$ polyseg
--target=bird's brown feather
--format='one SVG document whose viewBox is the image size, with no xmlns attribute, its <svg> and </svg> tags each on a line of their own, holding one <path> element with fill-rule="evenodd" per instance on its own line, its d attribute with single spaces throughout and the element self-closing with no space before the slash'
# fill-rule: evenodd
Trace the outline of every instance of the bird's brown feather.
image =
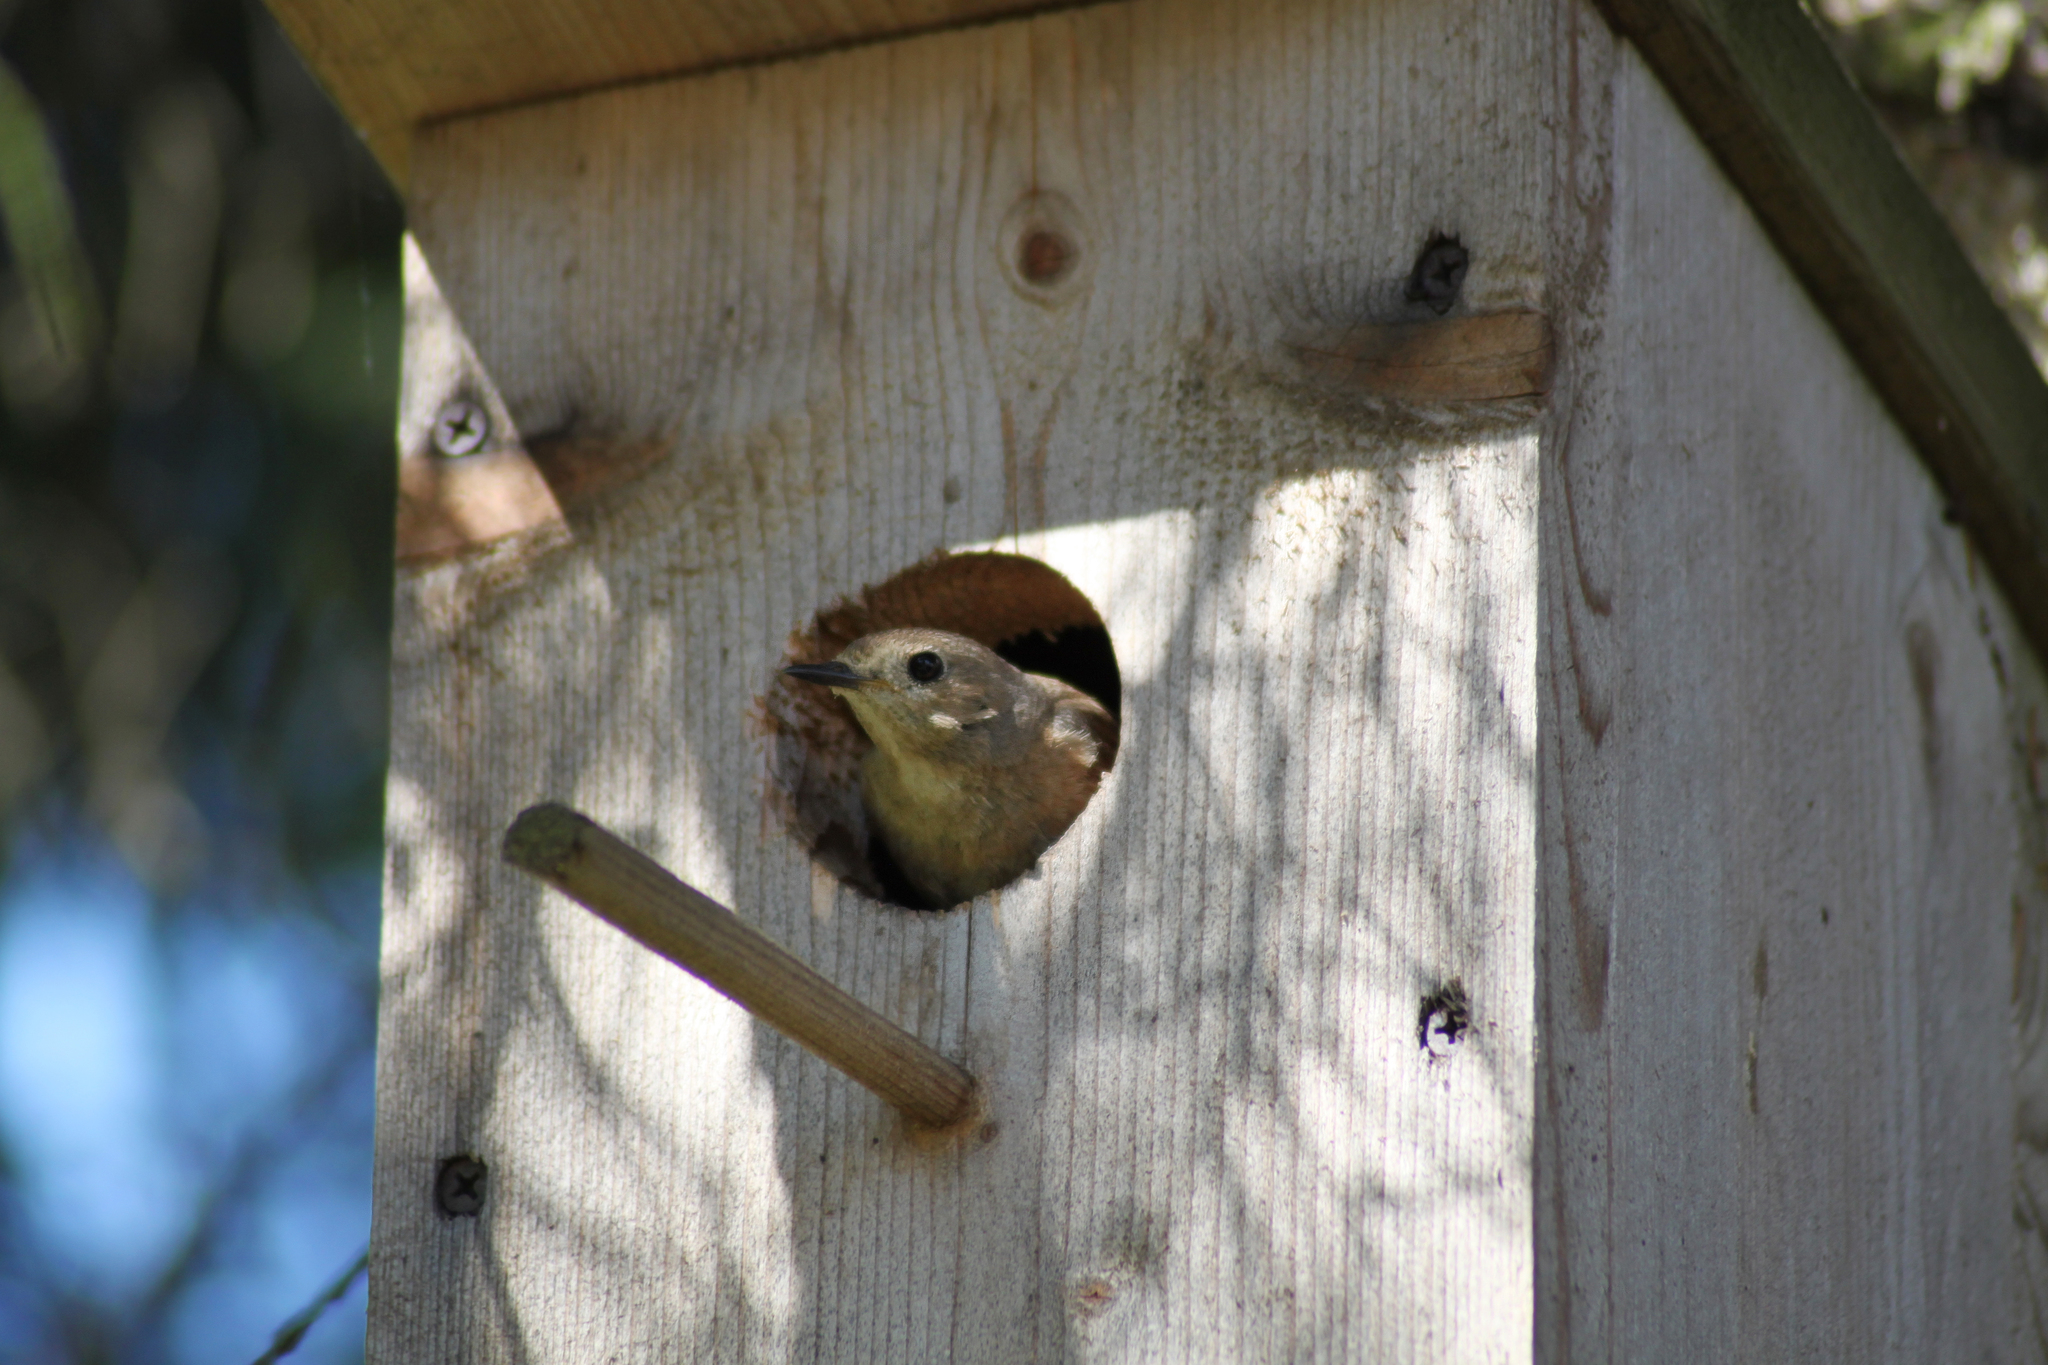
<svg viewBox="0 0 2048 1365">
<path fill-rule="evenodd" d="M 862 805 L 910 885 L 935 908 L 957 904 L 1022 876 L 1079 815 L 1118 756 L 1118 724 L 1096 699 L 1058 679 L 1022 672 L 973 640 L 928 629 L 907 628 L 863 637 L 849 645 L 834 662 L 842 671 L 800 664 L 792 675 L 827 686 L 845 696 L 876 747 L 862 759 Z M 914 674 L 909 663 L 934 652 L 947 662 L 943 672 Z"/>
</svg>

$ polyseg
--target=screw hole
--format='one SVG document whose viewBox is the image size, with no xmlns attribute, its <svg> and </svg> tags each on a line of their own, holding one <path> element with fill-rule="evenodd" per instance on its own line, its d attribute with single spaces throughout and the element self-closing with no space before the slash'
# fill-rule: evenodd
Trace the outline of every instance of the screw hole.
<svg viewBox="0 0 2048 1365">
<path fill-rule="evenodd" d="M 1416 261 L 1406 285 L 1405 296 L 1409 302 L 1424 304 L 1439 316 L 1447 313 L 1458 298 L 1469 264 L 1469 253 L 1455 238 L 1439 233 L 1433 235 Z"/>
<path fill-rule="evenodd" d="M 1420 1045 L 1433 1059 L 1447 1057 L 1461 1041 L 1472 1022 L 1469 998 L 1459 978 L 1454 978 L 1422 998 L 1419 1011 L 1418 1036 Z"/>
<path fill-rule="evenodd" d="M 445 1216 L 475 1216 L 480 1212 L 485 1198 L 488 1172 L 483 1162 L 470 1155 L 459 1155 L 443 1161 L 437 1174 L 434 1189 L 435 1206 Z"/>
</svg>

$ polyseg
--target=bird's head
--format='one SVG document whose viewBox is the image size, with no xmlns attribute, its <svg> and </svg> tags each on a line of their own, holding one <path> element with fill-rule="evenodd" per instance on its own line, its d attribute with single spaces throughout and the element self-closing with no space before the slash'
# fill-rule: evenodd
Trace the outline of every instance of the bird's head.
<svg viewBox="0 0 2048 1365">
<path fill-rule="evenodd" d="M 830 688 L 847 700 L 863 728 L 877 745 L 901 756 L 919 755 L 929 761 L 1002 762 L 1009 748 L 1024 740 L 1049 703 L 1027 675 L 983 645 L 957 634 L 925 628 L 903 628 L 873 633 L 854 640 L 830 663 L 793 665 L 782 670 L 790 677 Z"/>
</svg>

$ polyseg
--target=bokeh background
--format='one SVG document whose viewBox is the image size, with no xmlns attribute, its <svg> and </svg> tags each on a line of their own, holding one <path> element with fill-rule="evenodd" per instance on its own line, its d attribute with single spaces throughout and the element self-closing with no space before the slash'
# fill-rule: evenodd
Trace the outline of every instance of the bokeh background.
<svg viewBox="0 0 2048 1365">
<path fill-rule="evenodd" d="M 0 1362 L 250 1362 L 280 1325 L 349 1267 L 367 1240 L 381 793 L 385 754 L 400 205 L 260 7 L 235 0 L 0 0 L 0 820 Z M 295 1360 L 360 1360 L 364 1292 L 359 1280 L 302 1342 Z"/>
<path fill-rule="evenodd" d="M 0 0 L 0 1363 L 255 1361 L 294 1315 L 346 1285 L 297 1344 L 294 1361 L 360 1360 L 365 1295 L 351 1271 L 367 1239 L 397 363 L 399 203 L 259 6 L 243 0 Z M 2048 0 L 1815 0 L 1821 21 L 2039 360 L 2048 363 Z"/>
</svg>

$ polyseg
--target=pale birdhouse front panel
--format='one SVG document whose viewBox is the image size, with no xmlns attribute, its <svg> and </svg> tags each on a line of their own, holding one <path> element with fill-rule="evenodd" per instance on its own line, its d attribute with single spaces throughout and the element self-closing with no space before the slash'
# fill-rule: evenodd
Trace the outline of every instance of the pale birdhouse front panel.
<svg viewBox="0 0 2048 1365">
<path fill-rule="evenodd" d="M 415 148 L 415 321 L 444 296 L 481 366 L 448 340 L 408 374 L 409 451 L 456 392 L 514 425 L 549 482 L 525 531 L 413 564 L 402 591 L 379 1193 L 379 1293 L 462 1302 L 437 1350 L 447 1359 L 1516 1359 L 1530 1342 L 1537 440 L 1545 375 L 1542 136 L 1526 70 L 1549 38 L 1471 7 L 1309 6 L 1278 27 L 1224 8 L 1117 5 L 458 121 Z M 1122 753 L 1090 806 L 1022 880 L 944 913 L 887 904 L 867 870 L 845 734 L 817 735 L 780 675 L 834 613 L 1057 643 L 1106 632 Z M 693 980 L 497 860 L 496 837 L 521 806 L 563 799 L 609 825 L 982 1080 L 986 1120 L 952 1149 L 922 1150 L 884 1105 Z M 452 1221 L 419 1194 L 458 1150 L 488 1167 L 487 1217 Z M 932 557 L 980 550 L 1036 562 L 953 575 Z"/>
</svg>

